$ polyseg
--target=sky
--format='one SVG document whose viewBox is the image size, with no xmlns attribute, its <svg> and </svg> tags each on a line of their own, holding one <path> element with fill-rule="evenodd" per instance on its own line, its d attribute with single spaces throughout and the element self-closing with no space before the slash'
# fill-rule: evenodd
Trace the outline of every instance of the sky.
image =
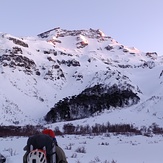
<svg viewBox="0 0 163 163">
<path fill-rule="evenodd" d="M 160 55 L 163 55 L 163 18 L 162 20 L 163 12 L 162 8 L 163 4 L 163 0 L 93 0 L 30 0 L 26 1 L 18 0 L 1 0 L 0 3 L 1 8 L 0 13 L 0 32 L 3 32 L 22 37 L 25 36 L 34 36 L 45 31 L 58 27 L 69 30 L 86 29 L 92 28 L 95 29 L 99 29 L 103 31 L 105 35 L 110 36 L 116 40 L 123 45 L 131 47 L 135 47 L 144 52 L 156 52 Z"/>
</svg>

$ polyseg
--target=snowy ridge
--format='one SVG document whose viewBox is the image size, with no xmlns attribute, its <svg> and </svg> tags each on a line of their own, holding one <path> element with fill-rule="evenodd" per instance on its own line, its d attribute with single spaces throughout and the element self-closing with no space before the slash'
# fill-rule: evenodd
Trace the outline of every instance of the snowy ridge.
<svg viewBox="0 0 163 163">
<path fill-rule="evenodd" d="M 70 31 L 59 28 L 54 28 L 35 37 L 18 38 L 8 34 L 0 33 L 0 80 L 1 86 L 0 97 L 1 101 L 0 120 L 0 124 L 5 125 L 19 125 L 45 123 L 43 119 L 45 115 L 57 102 L 65 97 L 77 95 L 85 89 L 98 84 L 103 84 L 109 86 L 116 84 L 123 89 L 130 87 L 140 98 L 140 102 L 132 107 L 105 112 L 99 117 L 79 121 L 85 122 L 94 121 L 110 121 L 114 123 L 133 123 L 137 125 L 150 125 L 155 122 L 160 125 L 163 117 L 162 105 L 163 89 L 163 68 L 163 58 L 155 53 L 146 53 L 134 48 L 127 47 L 119 43 L 110 37 L 105 35 L 101 30 L 95 30 L 91 29 L 87 30 L 74 30 Z M 132 117 L 128 117 L 129 113 Z M 105 116 L 108 118 L 101 118 Z"/>
</svg>

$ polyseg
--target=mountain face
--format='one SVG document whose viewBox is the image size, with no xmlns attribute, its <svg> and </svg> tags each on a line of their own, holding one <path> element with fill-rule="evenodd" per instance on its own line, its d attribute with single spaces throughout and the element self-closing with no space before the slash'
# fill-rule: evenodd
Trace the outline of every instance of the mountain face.
<svg viewBox="0 0 163 163">
<path fill-rule="evenodd" d="M 0 33 L 0 101 L 1 106 L 0 113 L 0 125 L 16 125 L 37 124 L 49 122 L 57 122 L 67 120 L 72 120 L 84 118 L 88 118 L 97 113 L 102 113 L 106 110 L 115 110 L 107 114 L 108 119 L 112 117 L 116 113 L 115 117 L 119 116 L 118 122 L 129 123 L 141 123 L 141 125 L 147 121 L 160 124 L 163 117 L 163 57 L 158 55 L 154 52 L 143 52 L 133 47 L 127 47 L 119 43 L 112 38 L 104 35 L 102 31 L 93 29 L 85 30 L 64 30 L 60 28 L 56 28 L 40 34 L 36 37 L 28 37 L 18 38 L 4 33 Z M 127 117 L 132 113 L 133 118 Z"/>
</svg>

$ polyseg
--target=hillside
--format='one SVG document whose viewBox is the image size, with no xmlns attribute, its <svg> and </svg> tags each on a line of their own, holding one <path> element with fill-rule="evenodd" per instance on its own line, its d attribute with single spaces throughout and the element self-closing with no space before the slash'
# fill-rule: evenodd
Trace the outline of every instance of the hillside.
<svg viewBox="0 0 163 163">
<path fill-rule="evenodd" d="M 0 33 L 0 85 L 1 89 L 0 94 L 1 107 L 0 114 L 0 125 L 7 125 L 45 124 L 47 123 L 44 119 L 45 115 L 49 114 L 50 109 L 63 102 L 67 99 L 69 109 L 68 114 L 70 114 L 66 120 L 71 120 L 80 119 L 75 122 L 83 123 L 104 123 L 109 121 L 112 123 L 132 123 L 137 126 L 150 125 L 153 123 L 162 124 L 163 112 L 162 108 L 163 102 L 163 57 L 158 55 L 154 52 L 143 52 L 133 47 L 128 47 L 119 43 L 111 37 L 105 35 L 102 31 L 93 29 L 83 30 L 74 30 L 70 31 L 59 28 L 55 28 L 37 36 L 20 38 L 9 35 L 11 34 Z M 79 107 L 84 109 L 84 112 L 89 110 L 87 108 L 91 108 L 94 104 L 93 111 L 87 112 L 87 116 L 81 116 L 75 113 L 75 118 L 72 113 L 77 112 Z M 97 96 L 101 100 L 104 95 L 106 99 L 100 104 L 99 111 L 95 101 L 97 101 Z M 56 112 L 60 115 L 58 119 L 50 119 L 50 122 L 62 121 L 67 117 L 61 117 L 62 113 Z M 82 104 L 79 97 L 83 94 L 88 95 L 87 101 Z M 100 92 L 93 92 L 94 87 L 100 87 Z M 94 101 L 90 102 L 93 98 L 89 98 L 90 95 L 97 95 Z M 118 99 L 114 104 L 112 100 L 108 104 L 108 99 Z M 79 105 L 75 105 L 78 98 Z M 130 92 L 130 96 L 125 96 Z M 123 92 L 128 91 L 127 94 Z M 73 111 L 71 108 L 75 108 Z"/>
</svg>

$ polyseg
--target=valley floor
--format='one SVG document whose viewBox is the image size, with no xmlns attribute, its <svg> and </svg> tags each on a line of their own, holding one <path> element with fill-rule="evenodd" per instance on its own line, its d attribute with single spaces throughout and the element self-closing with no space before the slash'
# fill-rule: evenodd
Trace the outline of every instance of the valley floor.
<svg viewBox="0 0 163 163">
<path fill-rule="evenodd" d="M 57 137 L 58 144 L 62 147 L 66 154 L 68 162 L 71 163 L 113 163 L 111 162 L 118 163 L 163 163 L 163 135 L 154 135 L 153 137 L 139 136 L 126 136 L 122 135 L 92 136 L 65 135 L 64 137 L 58 136 Z M 8 137 L 6 138 L 0 138 L 0 153 L 4 155 L 7 159 L 6 163 L 21 163 L 24 152 L 22 148 L 26 145 L 27 137 Z"/>
</svg>

